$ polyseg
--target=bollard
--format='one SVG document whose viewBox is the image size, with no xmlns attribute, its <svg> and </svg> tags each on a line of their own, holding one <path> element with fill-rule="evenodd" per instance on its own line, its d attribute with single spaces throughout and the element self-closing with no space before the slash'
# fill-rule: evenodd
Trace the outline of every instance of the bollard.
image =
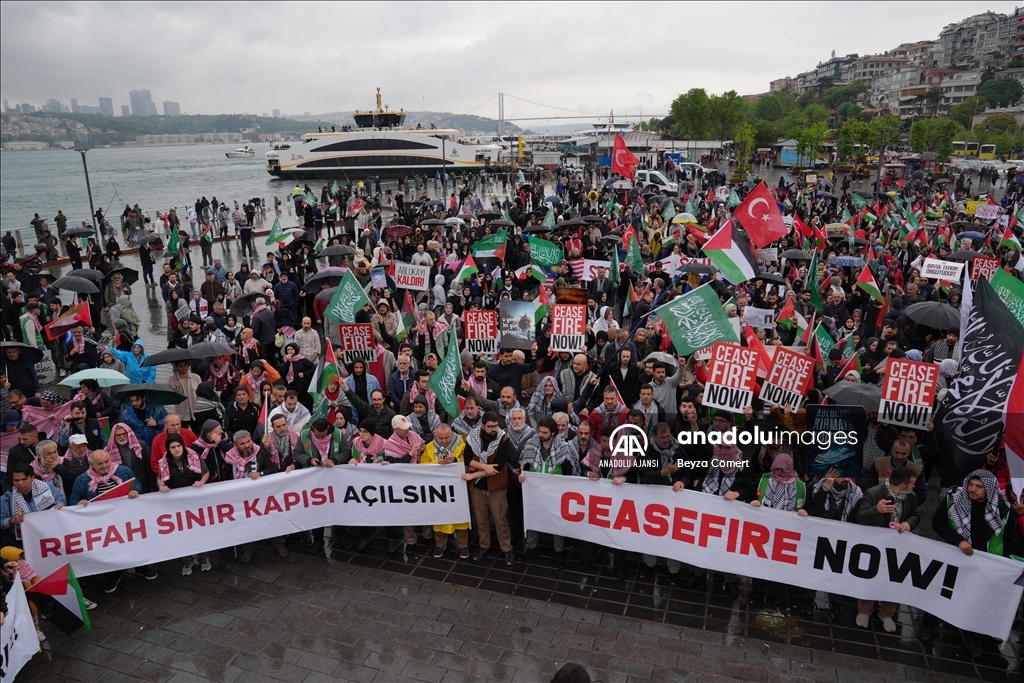
<svg viewBox="0 0 1024 683">
<path fill-rule="evenodd" d="M 16 231 L 15 235 L 16 237 L 16 242 L 19 256 L 24 256 L 24 246 L 21 231 Z"/>
</svg>

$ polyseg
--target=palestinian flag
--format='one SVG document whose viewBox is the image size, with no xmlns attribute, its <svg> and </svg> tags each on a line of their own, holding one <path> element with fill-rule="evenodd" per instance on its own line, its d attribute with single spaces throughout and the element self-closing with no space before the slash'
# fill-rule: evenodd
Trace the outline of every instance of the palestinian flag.
<svg viewBox="0 0 1024 683">
<path fill-rule="evenodd" d="M 472 255 L 478 259 L 489 258 L 496 258 L 504 262 L 507 239 L 507 230 L 502 229 L 499 233 L 479 239 L 472 247 Z M 467 258 L 467 262 L 471 259 Z"/>
<path fill-rule="evenodd" d="M 621 394 L 616 385 L 613 377 L 609 376 L 609 382 L 614 389 L 615 389 L 617 402 L 620 406 L 620 410 L 629 408 L 626 404 Z"/>
<path fill-rule="evenodd" d="M 549 273 L 543 268 L 535 263 L 531 263 L 514 271 L 517 279 L 521 281 L 531 277 L 542 283 L 546 283 L 551 277 Z"/>
<path fill-rule="evenodd" d="M 1022 252 L 1022 245 L 1009 226 L 1007 226 L 1001 238 L 999 245 L 1001 247 L 1013 249 L 1019 252 Z"/>
<path fill-rule="evenodd" d="M 860 375 L 863 371 L 860 355 L 854 352 L 848 359 L 841 369 L 837 377 L 841 381 L 849 371 L 857 371 Z"/>
<path fill-rule="evenodd" d="M 548 297 L 546 288 L 542 283 L 538 297 L 534 302 L 535 310 L 534 316 L 535 320 L 535 323 L 539 323 L 543 318 L 544 316 L 548 314 L 552 307 Z"/>
<path fill-rule="evenodd" d="M 326 241 L 321 231 L 318 235 L 318 238 L 315 243 L 313 249 L 314 253 L 318 253 L 324 249 L 326 245 Z"/>
<path fill-rule="evenodd" d="M 108 442 L 110 437 L 112 428 L 109 417 L 98 417 L 97 420 L 102 430 L 104 443 Z"/>
<path fill-rule="evenodd" d="M 68 332 L 77 327 L 81 326 L 92 327 L 91 313 L 88 303 L 82 302 L 72 307 L 52 321 L 44 326 L 43 330 L 48 340 L 51 341 L 64 336 Z"/>
<path fill-rule="evenodd" d="M 53 600 L 36 602 L 39 607 L 53 608 L 49 621 L 68 635 L 72 635 L 83 627 L 90 630 L 92 627 L 80 585 L 70 564 L 66 563 L 59 568 L 28 589 L 25 596 L 35 601 L 39 596 L 47 596 Z M 45 606 L 38 602 L 46 602 Z"/>
<path fill-rule="evenodd" d="M 320 378 L 320 385 L 318 388 L 320 393 L 335 382 L 341 380 L 339 365 L 336 359 L 332 344 L 330 340 L 326 338 L 325 343 L 324 363 Z"/>
<path fill-rule="evenodd" d="M 755 278 L 758 273 L 757 260 L 746 237 L 742 234 L 741 230 L 729 220 L 725 225 L 712 236 L 705 244 L 703 248 L 705 254 L 720 271 L 727 280 L 736 285 Z"/>
<path fill-rule="evenodd" d="M 910 243 L 916 244 L 922 246 L 926 246 L 928 243 L 928 237 L 924 228 L 918 227 L 904 235 L 901 234 L 901 239 L 905 239 Z M 901 228 L 901 233 L 905 232 Z"/>
<path fill-rule="evenodd" d="M 787 299 L 783 307 L 779 311 L 776 318 L 776 324 L 781 327 L 787 330 L 791 330 L 797 323 L 797 315 L 793 299 Z"/>
<path fill-rule="evenodd" d="M 633 314 L 640 299 L 636 293 L 632 283 L 630 283 L 628 295 L 626 298 L 623 309 L 623 316 L 629 316 Z"/>
<path fill-rule="evenodd" d="M 1024 224 L 1024 204 L 1022 204 L 1019 209 L 1016 210 L 1014 214 L 1012 214 L 1007 225 L 1011 228 L 1019 224 Z M 1017 208 L 1015 204 L 1015 209 Z"/>
<path fill-rule="evenodd" d="M 136 480 L 134 477 L 118 484 L 114 487 L 94 497 L 91 502 L 96 502 L 106 500 L 110 500 L 125 497 L 134 487 Z"/>
<path fill-rule="evenodd" d="M 177 225 L 172 226 L 170 236 L 168 241 L 167 250 L 176 257 L 180 254 L 180 236 Z"/>
<path fill-rule="evenodd" d="M 852 332 L 837 343 L 837 348 L 841 349 L 844 359 L 849 359 L 854 354 L 856 350 L 854 346 L 854 337 Z"/>
<path fill-rule="evenodd" d="M 268 421 L 269 404 L 269 400 L 262 400 L 260 414 L 258 420 L 258 425 L 262 428 L 263 434 L 267 434 L 269 429 L 269 419 Z M 326 344 L 330 347 L 330 341 L 326 339 Z"/>
<path fill-rule="evenodd" d="M 475 261 L 472 255 L 468 255 L 462 265 L 455 279 L 455 283 L 460 283 L 473 275 L 479 274 L 479 270 Z M 504 251 L 504 245 L 501 250 Z"/>
<path fill-rule="evenodd" d="M 213 239 L 212 235 L 213 229 L 211 225 L 204 223 L 202 230 L 201 239 L 208 243 L 212 243 Z"/>
<path fill-rule="evenodd" d="M 758 353 L 759 364 L 756 373 L 762 377 L 767 377 L 769 369 L 768 362 L 769 357 L 764 345 L 759 338 L 756 331 L 748 324 L 742 321 L 744 339 L 748 348 L 755 349 Z"/>
<path fill-rule="evenodd" d="M 811 345 L 812 339 L 812 334 L 815 324 L 815 314 L 812 314 L 811 321 L 804 321 L 803 328 L 798 328 L 800 332 L 800 344 L 806 347 Z M 801 317 L 797 312 L 798 320 L 799 321 Z"/>
<path fill-rule="evenodd" d="M 873 298 L 881 303 L 883 296 L 876 281 L 869 265 L 865 265 L 856 282 L 856 286 L 860 288 Z"/>
<path fill-rule="evenodd" d="M 406 290 L 403 304 L 400 309 L 397 316 L 398 320 L 398 328 L 396 334 L 396 339 L 400 342 L 407 336 L 409 331 L 416 325 L 416 311 L 410 292 Z"/>
</svg>

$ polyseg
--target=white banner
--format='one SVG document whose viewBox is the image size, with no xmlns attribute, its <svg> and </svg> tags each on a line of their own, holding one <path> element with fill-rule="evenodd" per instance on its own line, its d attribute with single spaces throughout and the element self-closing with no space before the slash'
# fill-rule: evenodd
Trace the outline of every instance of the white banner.
<svg viewBox="0 0 1024 683">
<path fill-rule="evenodd" d="M 581 281 L 586 282 L 597 279 L 598 275 L 597 269 L 600 267 L 605 269 L 605 276 L 608 277 L 611 265 L 610 261 L 593 260 L 589 259 L 584 259 L 581 274 L 576 277 Z"/>
<path fill-rule="evenodd" d="M 310 468 L 253 479 L 225 482 L 91 504 L 85 507 L 73 506 L 26 515 L 22 528 L 26 558 L 39 575 L 44 576 L 70 560 L 78 577 L 87 576 L 331 525 L 370 526 L 395 526 L 470 522 L 468 488 L 460 477 L 465 470 L 461 463 L 446 465 L 395 464 L 391 465 L 341 465 L 330 468 Z"/>
<path fill-rule="evenodd" d="M 395 273 L 394 278 L 397 287 L 413 290 L 426 291 L 429 289 L 429 284 L 430 268 L 427 266 L 420 266 L 402 262 L 394 261 Z"/>
<path fill-rule="evenodd" d="M 20 580 L 16 575 L 12 588 L 6 595 L 8 612 L 0 629 L 0 681 L 14 681 L 19 671 L 41 649 L 24 589 Z"/>
<path fill-rule="evenodd" d="M 1024 567 L 1021 563 L 979 551 L 968 557 L 956 547 L 908 533 L 796 515 L 693 491 L 674 492 L 669 486 L 615 485 L 608 481 L 527 472 L 523 492 L 526 529 L 561 535 L 615 548 L 675 559 L 695 566 L 865 599 L 882 600 L 915 606 L 965 630 L 1008 639 L 1023 589 L 1015 583 Z"/>
<path fill-rule="evenodd" d="M 924 277 L 955 282 L 959 282 L 965 264 L 929 258 L 925 258 L 921 274 Z"/>
<path fill-rule="evenodd" d="M 771 329 L 774 325 L 776 311 L 773 309 L 763 309 L 747 305 L 743 311 L 743 319 L 753 328 Z"/>
</svg>

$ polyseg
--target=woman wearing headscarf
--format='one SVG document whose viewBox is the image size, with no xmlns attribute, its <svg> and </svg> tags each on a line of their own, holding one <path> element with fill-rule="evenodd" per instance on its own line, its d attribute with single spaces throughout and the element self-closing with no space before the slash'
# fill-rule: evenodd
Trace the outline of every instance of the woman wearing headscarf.
<svg viewBox="0 0 1024 683">
<path fill-rule="evenodd" d="M 129 350 L 133 341 L 138 337 L 138 333 L 141 326 L 141 320 L 134 309 L 129 295 L 125 294 L 118 297 L 116 304 L 110 310 L 111 320 L 116 332 L 122 335 L 117 346 L 122 350 Z"/>
<path fill-rule="evenodd" d="M 756 507 L 762 506 L 783 511 L 795 512 L 803 517 L 809 514 L 804 508 L 806 503 L 806 486 L 798 477 L 793 467 L 793 457 L 787 453 L 779 453 L 772 461 L 770 472 L 763 475 L 758 485 L 755 498 L 749 503 Z M 751 600 L 752 604 L 766 597 L 766 593 L 771 592 L 770 600 L 778 607 L 785 606 L 785 585 L 780 583 L 755 579 Z"/>
<path fill-rule="evenodd" d="M 200 383 L 196 389 L 196 399 L 193 410 L 194 417 L 193 424 L 197 426 L 202 425 L 209 420 L 213 420 L 223 424 L 225 417 L 225 410 L 212 381 L 208 380 Z"/>
<path fill-rule="evenodd" d="M 813 493 L 806 506 L 809 515 L 836 521 L 855 523 L 856 511 L 863 496 L 862 492 L 854 479 L 839 476 L 839 472 L 831 467 L 823 477 L 819 477 L 813 486 Z M 842 618 L 841 596 L 828 593 L 831 617 L 837 624 Z M 813 614 L 816 590 L 805 589 L 805 596 L 800 611 L 806 615 Z"/>
<path fill-rule="evenodd" d="M 158 462 L 158 483 L 160 492 L 168 492 L 173 489 L 191 487 L 201 487 L 210 480 L 210 473 L 204 461 L 193 449 L 186 447 L 180 434 L 172 434 L 167 437 L 166 443 L 167 451 Z M 193 566 L 200 563 L 201 571 L 208 571 L 213 567 L 207 554 L 200 559 L 197 555 L 188 555 L 183 558 L 182 576 L 191 575 Z"/>
<path fill-rule="evenodd" d="M 110 349 L 107 348 L 102 350 L 101 355 L 101 362 L 98 367 L 105 369 L 109 369 L 126 375 L 126 368 L 125 363 L 118 359 Z"/>
<path fill-rule="evenodd" d="M 301 354 L 298 344 L 294 342 L 288 342 L 282 351 L 282 357 L 279 367 L 280 372 L 288 389 L 297 391 L 300 402 L 308 408 L 313 406 L 308 392 L 310 381 L 315 369 L 314 364 Z"/>
<path fill-rule="evenodd" d="M 558 389 L 553 376 L 547 375 L 542 378 L 539 385 L 532 395 L 527 411 L 530 426 L 536 429 L 537 425 L 542 419 L 551 417 L 556 412 L 552 404 L 559 398 L 565 398 Z"/>
</svg>

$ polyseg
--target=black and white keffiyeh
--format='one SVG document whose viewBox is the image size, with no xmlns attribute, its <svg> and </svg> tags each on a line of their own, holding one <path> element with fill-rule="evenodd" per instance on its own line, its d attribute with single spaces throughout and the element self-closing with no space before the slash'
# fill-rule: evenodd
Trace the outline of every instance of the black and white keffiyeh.
<svg viewBox="0 0 1024 683">
<path fill-rule="evenodd" d="M 979 469 L 971 472 L 964 480 L 963 485 L 953 493 L 952 504 L 949 510 L 949 516 L 956 530 L 964 540 L 973 543 L 971 532 L 971 522 L 972 502 L 967 490 L 968 483 L 972 479 L 980 479 L 984 485 L 986 493 L 985 512 L 985 521 L 994 533 L 999 533 L 1002 526 L 1000 514 L 1000 501 L 998 481 L 992 473 L 986 470 Z"/>
<path fill-rule="evenodd" d="M 469 447 L 478 457 L 481 462 L 487 464 L 496 452 L 505 434 L 504 430 L 498 428 L 496 435 L 485 449 L 482 444 L 481 433 L 482 423 L 470 431 L 466 436 L 466 442 Z"/>
<path fill-rule="evenodd" d="M 567 441 L 556 437 L 552 439 L 547 466 L 551 472 L 567 461 L 570 465 L 573 476 L 580 476 L 579 461 L 574 450 Z M 543 471 L 544 465 L 541 450 L 540 434 L 536 434 L 523 443 L 520 455 L 520 461 L 522 465 L 529 465 L 532 471 Z"/>
</svg>

